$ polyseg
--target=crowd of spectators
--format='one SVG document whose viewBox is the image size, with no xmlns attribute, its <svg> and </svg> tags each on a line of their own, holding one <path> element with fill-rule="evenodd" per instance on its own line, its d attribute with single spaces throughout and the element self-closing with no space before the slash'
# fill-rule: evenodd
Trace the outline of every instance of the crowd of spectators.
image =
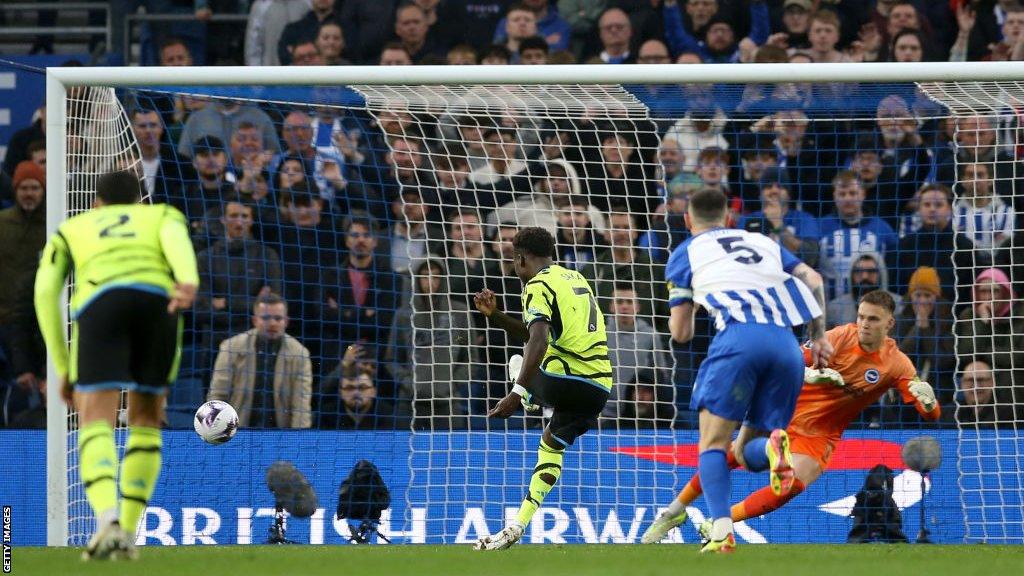
<svg viewBox="0 0 1024 576">
<path fill-rule="evenodd" d="M 511 240 L 520 226 L 542 225 L 557 237 L 557 261 L 589 278 L 606 317 L 617 388 L 601 422 L 604 427 L 660 427 L 693 424 L 684 407 L 712 329 L 704 316 L 692 345 L 676 347 L 667 338 L 663 267 L 671 250 L 688 237 L 684 219 L 689 194 L 707 186 L 727 193 L 734 225 L 767 235 L 822 272 L 827 281 L 829 324 L 855 321 L 857 299 L 869 290 L 887 289 L 899 304 L 892 335 L 939 394 L 947 422 L 1007 423 L 1024 417 L 1024 321 L 1021 216 L 1016 114 L 949 117 L 909 85 L 869 93 L 869 114 L 823 115 L 820 108 L 858 95 L 854 86 L 781 84 L 722 91 L 713 86 L 628 86 L 652 111 L 653 121 L 585 115 L 571 120 L 514 108 L 487 114 L 424 114 L 393 106 L 380 110 L 290 105 L 134 91 L 123 98 L 141 155 L 140 174 L 152 201 L 172 204 L 186 214 L 199 260 L 203 286 L 188 322 L 186 346 L 207 397 L 230 401 L 239 411 L 242 426 L 345 429 L 387 428 L 462 429 L 483 426 L 488 402 L 505 394 L 505 362 L 516 347 L 473 309 L 472 294 L 487 287 L 497 292 L 502 309 L 517 315 L 521 287 L 512 270 Z M 249 65 L 644 63 L 921 61 L 1024 58 L 1024 9 L 1015 2 L 928 2 L 820 0 L 607 2 L 470 0 L 466 1 L 256 0 L 252 3 L 243 59 Z M 0 389 L 5 393 L 3 426 L 38 425 L 45 392 L 44 357 L 30 305 L 35 259 L 45 239 L 43 107 L 37 120 L 9 141 L 0 188 L 0 332 Z M 906 425 L 917 418 L 891 394 L 864 416 L 864 426 Z M 160 64 L 187 66 L 199 61 L 188 38 L 163 37 L 154 52 Z"/>
<path fill-rule="evenodd" d="M 113 0 L 110 13 L 111 46 L 98 45 L 106 39 L 97 37 L 89 44 L 98 64 L 124 64 L 125 16 L 144 8 L 147 14 L 168 15 L 177 19 L 140 25 L 138 60 L 144 65 L 162 64 L 161 41 L 168 36 L 178 37 L 196 65 L 513 64 L 578 63 L 720 63 L 776 61 L 779 56 L 796 61 L 842 62 L 1024 60 L 1024 18 L 1018 0 L 625 0 L 293 0 Z M 31 53 L 53 53 L 54 36 L 42 34 L 31 48 Z M 56 14 L 54 10 L 39 10 L 39 26 L 53 26 Z M 233 15 L 246 20 L 245 26 L 209 18 L 215 15 Z M 90 25 L 106 25 L 104 12 L 90 12 Z"/>
</svg>

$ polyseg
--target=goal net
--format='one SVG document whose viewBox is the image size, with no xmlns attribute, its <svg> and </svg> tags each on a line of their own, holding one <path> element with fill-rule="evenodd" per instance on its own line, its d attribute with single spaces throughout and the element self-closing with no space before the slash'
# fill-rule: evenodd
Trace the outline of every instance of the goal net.
<svg viewBox="0 0 1024 576">
<path fill-rule="evenodd" d="M 180 373 L 168 396 L 163 474 L 137 537 L 144 544 L 252 543 L 265 541 L 276 502 L 264 483 L 268 466 L 281 459 L 294 463 L 320 496 L 312 516 L 288 519 L 288 539 L 313 543 L 346 543 L 350 529 L 334 513 L 339 485 L 359 459 L 373 461 L 391 491 L 391 507 L 382 514 L 381 532 L 397 543 L 467 543 L 501 528 L 522 501 L 547 413 L 492 420 L 485 414 L 509 389 L 505 363 L 521 349 L 474 308 L 473 294 L 492 289 L 502 310 L 519 315 L 521 286 L 511 264 L 511 238 L 525 226 L 541 226 L 556 236 L 557 262 L 588 277 L 607 326 L 616 389 L 597 426 L 567 451 L 562 476 L 527 530 L 526 543 L 634 542 L 696 470 L 696 416 L 688 407 L 694 379 L 715 329 L 701 313 L 693 343 L 674 346 L 668 335 L 664 265 L 670 252 L 688 237 L 684 219 L 689 193 L 708 186 L 727 192 L 733 225 L 771 236 L 826 277 L 830 325 L 855 321 L 858 295 L 886 288 L 898 302 L 893 338 L 935 388 L 944 412 L 939 423 L 926 422 L 893 391 L 856 418 L 820 480 L 783 510 L 739 524 L 737 535 L 747 542 L 845 542 L 867 473 L 879 463 L 893 469 L 893 495 L 907 536 L 926 528 L 934 541 L 1022 542 L 1020 395 L 1024 316 L 1014 294 L 1021 294 L 1017 176 L 1019 86 L 1008 84 L 620 84 L 613 75 L 603 84 L 394 84 L 138 87 L 68 89 L 66 216 L 89 207 L 95 175 L 116 167 L 131 167 L 144 177 L 146 201 L 170 203 L 186 214 L 203 280 L 195 309 L 188 316 Z M 82 545 L 93 529 L 72 450 L 76 425 L 72 413 L 65 443 L 67 490 L 50 493 L 67 508 L 66 543 Z M 194 409 L 211 397 L 231 402 L 242 417 L 239 436 L 224 446 L 207 446 L 191 431 Z M 905 466 L 899 449 L 920 434 L 939 438 L 945 462 L 925 477 Z M 693 542 L 705 508 L 699 499 L 671 540 Z M 764 486 L 764 475 L 735 472 L 732 501 Z"/>
<path fill-rule="evenodd" d="M 960 494 L 965 516 L 967 542 L 1020 542 L 1020 528 L 1024 519 L 1024 466 L 1021 422 L 1024 410 L 1024 308 L 1021 304 L 1024 269 L 1024 237 L 1021 233 L 1024 193 L 1021 189 L 1020 149 L 1022 142 L 1022 85 L 1017 82 L 963 82 L 951 84 L 923 83 L 921 91 L 947 107 L 953 117 L 952 140 L 958 144 L 954 157 L 958 186 L 953 212 L 954 227 L 966 240 L 955 247 L 953 256 L 959 293 L 953 331 L 957 357 L 958 385 L 955 416 L 959 431 L 957 450 Z"/>
</svg>

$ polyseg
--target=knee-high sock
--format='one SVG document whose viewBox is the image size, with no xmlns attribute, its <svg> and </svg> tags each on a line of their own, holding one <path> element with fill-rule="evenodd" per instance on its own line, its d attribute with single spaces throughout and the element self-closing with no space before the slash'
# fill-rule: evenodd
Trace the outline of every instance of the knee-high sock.
<svg viewBox="0 0 1024 576">
<path fill-rule="evenodd" d="M 747 496 L 743 501 L 732 506 L 731 516 L 734 521 L 741 521 L 753 517 L 764 515 L 781 507 L 805 490 L 806 486 L 798 479 L 794 479 L 793 487 L 787 495 L 776 496 L 768 485 L 754 492 Z"/>
<path fill-rule="evenodd" d="M 155 488 L 161 466 L 162 437 L 160 429 L 140 426 L 131 426 L 120 476 L 121 508 L 121 524 L 123 529 L 130 534 L 134 535 L 139 521 Z"/>
<path fill-rule="evenodd" d="M 751 440 L 744 445 L 743 452 L 747 470 L 751 472 L 760 472 L 766 470 L 769 465 L 769 459 L 766 450 L 768 437 L 759 437 Z"/>
<path fill-rule="evenodd" d="M 672 516 L 676 516 L 700 496 L 703 492 L 699 471 L 691 477 L 691 478 L 683 489 L 678 493 L 677 497 L 670 505 L 667 513 Z M 727 459 L 727 464 L 730 470 L 738 468 L 739 464 L 731 450 L 726 453 Z"/>
<path fill-rule="evenodd" d="M 528 524 L 546 496 L 560 477 L 563 459 L 564 450 L 549 447 L 542 439 L 538 452 L 538 460 L 530 482 L 528 492 L 518 512 L 517 520 L 524 527 Z"/>
<path fill-rule="evenodd" d="M 85 488 L 87 499 L 96 517 L 98 527 L 117 519 L 117 487 L 115 481 L 118 465 L 118 461 L 112 426 L 107 421 L 96 421 L 85 425 L 79 432 L 78 441 L 80 475 Z"/>
<path fill-rule="evenodd" d="M 712 449 L 703 451 L 699 456 L 699 471 L 706 501 L 712 519 L 729 518 L 730 512 L 729 502 L 730 488 L 730 474 L 725 451 L 718 449 Z"/>
</svg>

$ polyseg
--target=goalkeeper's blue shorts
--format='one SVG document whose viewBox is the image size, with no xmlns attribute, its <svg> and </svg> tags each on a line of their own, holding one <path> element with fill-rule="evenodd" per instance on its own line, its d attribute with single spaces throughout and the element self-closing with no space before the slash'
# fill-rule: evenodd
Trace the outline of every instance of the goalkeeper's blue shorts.
<svg viewBox="0 0 1024 576">
<path fill-rule="evenodd" d="M 804 361 L 801 349 L 791 329 L 774 325 L 732 322 L 715 336 L 708 350 L 708 356 L 700 365 L 691 402 L 691 409 L 698 411 L 705 409 L 717 416 L 746 424 L 760 430 L 785 429 L 792 417 L 803 382 Z"/>
</svg>

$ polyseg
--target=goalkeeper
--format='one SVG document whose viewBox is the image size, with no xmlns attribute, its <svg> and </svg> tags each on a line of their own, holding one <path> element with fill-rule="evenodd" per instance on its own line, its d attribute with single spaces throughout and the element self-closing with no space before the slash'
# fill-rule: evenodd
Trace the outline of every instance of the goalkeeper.
<svg viewBox="0 0 1024 576">
<path fill-rule="evenodd" d="M 41 331 L 60 383 L 60 394 L 79 414 L 78 459 L 86 496 L 98 525 L 83 555 L 84 559 L 135 558 L 134 539 L 137 524 L 155 487 L 161 465 L 163 397 L 177 373 L 181 328 L 178 311 L 192 305 L 198 282 L 197 265 L 183 214 L 168 205 L 140 205 L 141 183 L 134 173 L 120 170 L 97 178 L 94 209 L 65 221 L 45 245 L 35 282 L 35 306 Z M 123 389 L 129 390 L 128 412 L 129 434 L 120 471 L 113 429 Z M 72 269 L 76 282 L 70 299 L 71 337 L 69 353 L 61 311 L 60 294 Z"/>
<path fill-rule="evenodd" d="M 554 238 L 542 227 L 523 228 L 513 239 L 513 256 L 515 272 L 524 285 L 522 297 L 523 322 L 496 309 L 494 293 L 487 289 L 475 295 L 475 307 L 513 338 L 526 342 L 523 357 L 514 356 L 509 363 L 509 374 L 514 384 L 514 389 L 487 414 L 492 417 L 507 418 L 517 411 L 520 405 L 529 406 L 534 402 L 552 407 L 553 414 L 543 433 L 538 453 L 538 461 L 516 519 L 498 533 L 481 539 L 475 547 L 482 550 L 497 550 L 510 547 L 520 539 L 528 523 L 560 476 L 564 450 L 589 429 L 595 426 L 612 389 L 612 369 L 608 354 L 604 319 L 590 286 L 581 273 L 553 264 Z"/>
<path fill-rule="evenodd" d="M 856 322 L 836 327 L 826 333 L 835 350 L 828 370 L 805 369 L 805 382 L 797 401 L 795 412 L 787 430 L 789 436 L 796 479 L 789 494 L 776 496 L 767 485 L 731 507 L 731 518 L 735 522 L 766 514 L 783 506 L 816 480 L 828 466 L 835 447 L 849 423 L 865 408 L 874 403 L 891 388 L 897 388 L 906 403 L 912 403 L 925 419 L 938 420 L 940 409 L 931 385 L 918 379 L 913 364 L 888 334 L 895 324 L 894 313 L 895 303 L 891 295 L 881 289 L 864 294 L 859 302 Z M 641 543 L 653 543 L 662 540 L 671 529 L 682 524 L 687 518 L 685 508 L 703 493 L 699 476 L 695 474 L 665 512 L 658 516 L 642 537 Z M 731 468 L 744 466 L 730 449 L 727 460 Z M 810 349 L 804 348 L 805 365 L 811 366 Z M 706 522 L 699 530 L 705 538 L 710 525 Z"/>
</svg>

